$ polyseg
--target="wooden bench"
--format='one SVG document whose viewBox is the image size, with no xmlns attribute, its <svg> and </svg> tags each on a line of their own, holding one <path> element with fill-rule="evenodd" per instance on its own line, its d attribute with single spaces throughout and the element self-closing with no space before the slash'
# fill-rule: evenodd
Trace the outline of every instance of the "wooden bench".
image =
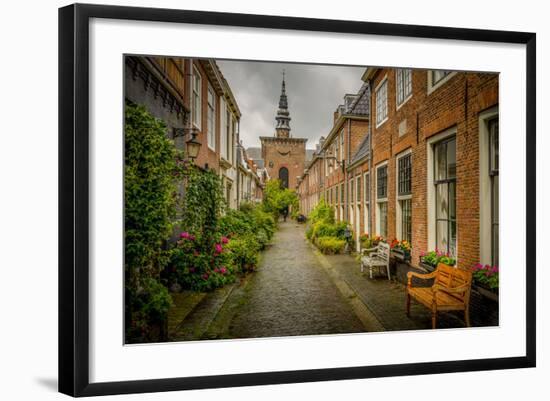
<svg viewBox="0 0 550 401">
<path fill-rule="evenodd" d="M 410 317 L 410 309 L 411 297 L 431 310 L 432 316 L 432 329 L 436 329 L 436 317 L 438 311 L 451 311 L 455 310 L 464 311 L 465 322 L 467 327 L 470 327 L 469 310 L 469 306 L 472 277 L 472 272 L 439 263 L 435 271 L 428 274 L 421 274 L 413 272 L 408 272 L 406 314 Z M 434 284 L 430 287 L 412 287 L 412 277 L 417 277 L 421 279 L 430 279 L 434 278 Z"/>
<path fill-rule="evenodd" d="M 376 247 L 370 248 L 362 249 L 361 264 L 361 272 L 363 272 L 366 266 L 369 270 L 369 275 L 372 280 L 372 270 L 376 267 L 380 270 L 381 268 L 385 268 L 388 276 L 388 280 L 390 280 L 390 271 L 389 267 L 390 255 L 390 247 L 388 243 L 380 242 Z"/>
</svg>

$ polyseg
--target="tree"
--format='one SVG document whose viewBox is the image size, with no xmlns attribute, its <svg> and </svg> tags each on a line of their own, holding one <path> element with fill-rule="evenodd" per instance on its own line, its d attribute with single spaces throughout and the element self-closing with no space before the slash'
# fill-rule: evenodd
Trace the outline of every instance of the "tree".
<svg viewBox="0 0 550 401">
<path fill-rule="evenodd" d="M 264 201 L 263 199 L 264 210 L 274 215 L 275 219 L 278 219 L 279 215 L 286 210 L 289 210 L 293 212 L 297 212 L 299 207 L 299 201 L 295 191 L 282 187 L 280 180 L 269 180 L 266 184 L 264 191 Z"/>
</svg>

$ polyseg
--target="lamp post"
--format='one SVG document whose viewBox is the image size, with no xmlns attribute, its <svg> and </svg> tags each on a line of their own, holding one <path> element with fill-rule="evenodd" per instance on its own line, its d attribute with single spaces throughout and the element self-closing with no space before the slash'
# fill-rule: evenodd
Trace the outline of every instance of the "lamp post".
<svg viewBox="0 0 550 401">
<path fill-rule="evenodd" d="M 196 128 L 174 128 L 174 137 L 178 137 L 183 136 L 190 134 L 191 138 L 185 142 L 186 146 L 186 150 L 188 158 L 193 161 L 197 158 L 202 144 L 196 139 L 197 133 Z"/>
</svg>

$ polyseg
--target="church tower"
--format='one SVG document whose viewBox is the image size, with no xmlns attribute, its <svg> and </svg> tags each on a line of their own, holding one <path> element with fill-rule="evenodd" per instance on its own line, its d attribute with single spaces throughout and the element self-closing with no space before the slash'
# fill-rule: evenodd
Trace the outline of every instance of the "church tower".
<svg viewBox="0 0 550 401">
<path fill-rule="evenodd" d="M 282 88 L 280 97 L 279 102 L 279 107 L 275 118 L 277 122 L 276 129 L 276 137 L 281 138 L 290 138 L 290 126 L 289 124 L 291 119 L 289 115 L 288 106 L 288 102 L 286 92 L 284 72 L 283 70 L 283 75 Z"/>
<path fill-rule="evenodd" d="M 266 170 L 267 169 L 270 179 L 279 179 L 283 187 L 292 189 L 296 189 L 297 182 L 297 178 L 302 175 L 305 167 L 306 147 L 307 138 L 299 138 L 291 137 L 290 132 L 290 116 L 286 91 L 285 75 L 283 70 L 283 77 L 278 107 L 275 118 L 276 123 L 274 136 L 261 136 L 262 154 Z"/>
</svg>

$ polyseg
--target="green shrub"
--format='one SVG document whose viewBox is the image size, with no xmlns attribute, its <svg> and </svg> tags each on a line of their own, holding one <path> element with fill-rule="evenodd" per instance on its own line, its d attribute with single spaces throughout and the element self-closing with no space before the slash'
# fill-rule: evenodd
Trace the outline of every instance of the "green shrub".
<svg viewBox="0 0 550 401">
<path fill-rule="evenodd" d="M 227 245 L 227 250 L 232 253 L 232 258 L 237 268 L 243 273 L 255 270 L 258 263 L 258 256 L 261 246 L 253 235 L 247 235 L 245 236 L 231 239 Z"/>
<path fill-rule="evenodd" d="M 336 254 L 341 253 L 344 249 L 346 244 L 345 240 L 329 236 L 325 237 L 320 237 L 316 239 L 317 246 L 322 253 L 327 254 Z"/>
<path fill-rule="evenodd" d="M 321 200 L 316 206 L 309 214 L 308 219 L 312 225 L 313 224 L 322 221 L 332 224 L 335 222 L 334 213 L 333 208 L 326 203 L 324 199 Z"/>
<path fill-rule="evenodd" d="M 333 223 L 329 223 L 325 221 L 319 221 L 312 226 L 312 231 L 310 235 L 309 239 L 314 240 L 320 237 L 334 237 L 340 239 L 345 239 L 345 231 L 347 226 L 345 222 Z M 307 231 L 306 234 L 307 237 Z"/>
</svg>

